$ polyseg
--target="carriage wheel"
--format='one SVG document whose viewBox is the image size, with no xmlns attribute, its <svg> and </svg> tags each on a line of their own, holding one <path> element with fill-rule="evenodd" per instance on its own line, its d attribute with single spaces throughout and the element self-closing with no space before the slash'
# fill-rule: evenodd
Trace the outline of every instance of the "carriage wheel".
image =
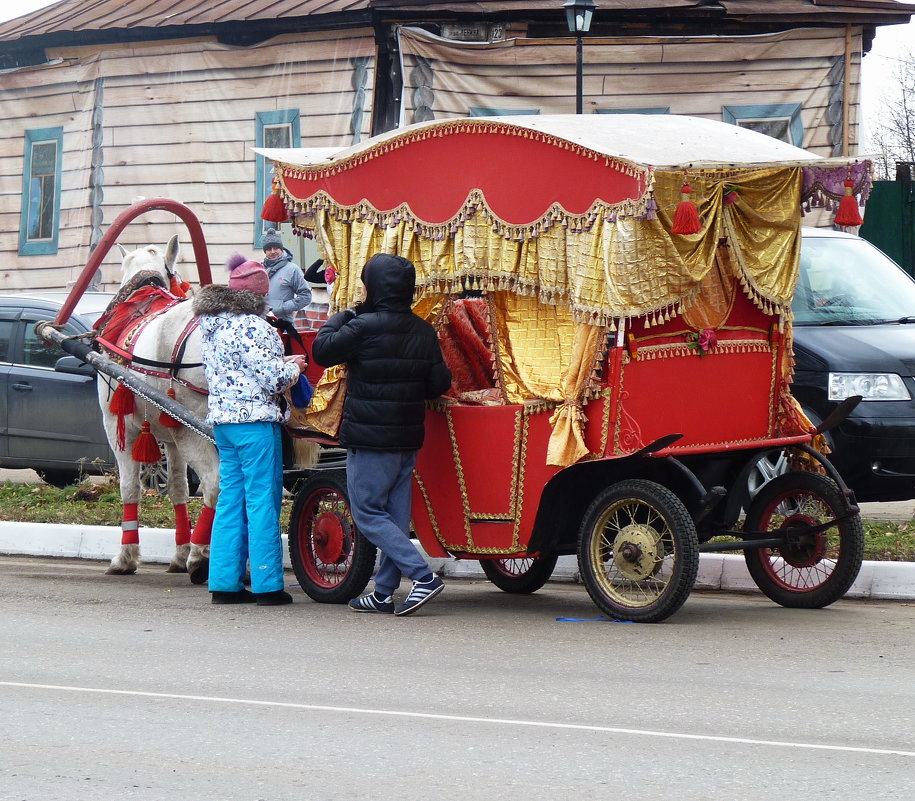
<svg viewBox="0 0 915 801">
<path fill-rule="evenodd" d="M 480 560 L 482 570 L 494 585 L 505 592 L 516 594 L 531 594 L 542 588 L 551 576 L 558 558 L 556 554 L 536 557 L 488 559 Z"/>
<path fill-rule="evenodd" d="M 696 578 L 699 561 L 698 539 L 692 519 L 683 504 L 670 490 L 652 481 L 633 479 L 614 484 L 600 492 L 587 510 L 580 530 L 578 560 L 580 573 L 591 598 L 602 611 L 613 618 L 649 623 L 662 621 L 679 609 L 688 597 Z"/>
<path fill-rule="evenodd" d="M 750 533 L 786 529 L 795 534 L 784 547 L 745 550 L 745 560 L 751 576 L 761 591 L 776 603 L 793 608 L 821 608 L 834 602 L 844 595 L 857 577 L 863 559 L 864 535 L 859 513 L 849 514 L 848 505 L 835 482 L 823 475 L 804 472 L 794 472 L 775 478 L 760 491 L 747 512 L 744 529 Z M 836 523 L 823 531 L 804 533 L 811 526 L 817 526 L 830 521 Z"/>
<path fill-rule="evenodd" d="M 315 601 L 323 603 L 345 603 L 363 592 L 370 579 L 375 566 L 376 548 L 357 531 L 351 515 L 346 487 L 345 474 L 327 471 L 315 474 L 298 487 L 291 514 L 288 532 L 289 553 L 295 575 L 303 591 Z"/>
</svg>

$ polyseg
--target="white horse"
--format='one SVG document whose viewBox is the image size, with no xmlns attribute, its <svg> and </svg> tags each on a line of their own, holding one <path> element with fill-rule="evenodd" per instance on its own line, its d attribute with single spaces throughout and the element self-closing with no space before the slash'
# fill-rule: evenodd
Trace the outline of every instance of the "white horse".
<svg viewBox="0 0 915 801">
<path fill-rule="evenodd" d="M 185 426 L 169 427 L 159 424 L 160 410 L 135 395 L 135 412 L 122 416 L 123 448 L 119 447 L 118 416 L 108 409 L 116 383 L 101 376 L 98 382 L 100 406 L 107 435 L 118 464 L 122 505 L 122 545 L 106 572 L 123 575 L 135 573 L 140 562 L 138 509 L 142 493 L 141 464 L 132 458 L 131 451 L 145 421 L 165 451 L 168 469 L 167 492 L 175 511 L 175 552 L 168 567 L 167 572 L 188 572 L 193 583 L 202 585 L 208 577 L 210 537 L 218 492 L 218 454 L 214 445 Z M 190 300 L 178 304 L 151 319 L 137 336 L 133 345 L 134 358 L 145 360 L 132 362 L 130 367 L 138 377 L 165 393 L 172 388 L 176 401 L 202 419 L 207 413 L 206 383 L 202 366 L 199 328 L 195 326 L 187 338 L 183 351 L 176 361 L 176 343 L 194 317 Z M 153 245 L 129 252 L 119 245 L 123 258 L 121 287 L 125 286 L 141 272 L 152 271 L 160 274 L 165 288 L 171 285 L 179 250 L 178 239 L 176 235 L 170 241 L 165 252 Z M 198 474 L 204 504 L 200 517 L 192 530 L 187 511 L 188 494 L 187 464 Z M 174 377 L 169 377 L 169 368 L 149 367 L 150 362 L 176 364 Z"/>
</svg>

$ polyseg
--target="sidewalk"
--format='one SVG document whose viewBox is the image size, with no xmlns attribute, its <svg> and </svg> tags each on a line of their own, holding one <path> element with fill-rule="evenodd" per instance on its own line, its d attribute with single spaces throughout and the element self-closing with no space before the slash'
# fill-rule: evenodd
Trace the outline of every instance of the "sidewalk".
<svg viewBox="0 0 915 801">
<path fill-rule="evenodd" d="M 51 557 L 65 557 L 109 561 L 119 549 L 121 531 L 119 527 L 5 522 L 0 521 L 0 554 Z M 865 561 L 858 577 L 845 597 L 897 600 L 915 600 L 915 563 Z M 746 569 L 742 555 L 702 554 L 695 589 L 737 592 L 759 592 Z M 174 532 L 167 529 L 141 528 L 140 535 L 142 559 L 147 563 L 168 563 L 174 548 Z M 432 569 L 448 577 L 486 580 L 477 560 L 429 559 Z M 580 581 L 575 556 L 560 557 L 552 578 L 558 581 Z M 284 535 L 284 551 L 287 568 L 290 567 Z"/>
</svg>

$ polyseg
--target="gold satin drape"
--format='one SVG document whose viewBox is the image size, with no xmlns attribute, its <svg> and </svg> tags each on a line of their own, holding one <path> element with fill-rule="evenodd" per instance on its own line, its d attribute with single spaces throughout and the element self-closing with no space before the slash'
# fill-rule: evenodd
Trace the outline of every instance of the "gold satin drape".
<svg viewBox="0 0 915 801">
<path fill-rule="evenodd" d="M 449 294 L 471 289 L 506 291 L 537 298 L 545 304 L 567 306 L 578 321 L 602 326 L 618 318 L 675 313 L 694 298 L 705 275 L 712 268 L 719 241 L 726 236 L 738 266 L 737 274 L 750 298 L 767 311 L 787 311 L 798 273 L 801 168 L 766 168 L 694 171 L 686 175 L 703 222 L 700 234 L 672 235 L 669 231 L 685 174 L 678 172 L 655 171 L 653 191 L 658 207 L 657 219 L 599 216 L 588 230 L 574 230 L 559 219 L 536 236 L 522 240 L 506 239 L 494 230 L 481 210 L 462 221 L 453 221 L 452 236 L 440 239 L 424 238 L 416 221 L 406 217 L 390 227 L 378 227 L 372 221 L 351 220 L 344 209 L 327 208 L 296 222 L 313 227 L 322 250 L 337 272 L 333 298 L 335 307 L 345 307 L 361 299 L 360 267 L 375 252 L 398 253 L 416 264 L 419 294 Z M 725 191 L 736 187 L 737 201 L 729 205 L 723 202 Z"/>
<path fill-rule="evenodd" d="M 422 227 L 408 217 L 382 228 L 369 220 L 358 220 L 332 204 L 294 222 L 312 229 L 326 259 L 337 270 L 331 308 L 346 308 L 362 300 L 361 267 L 376 251 L 402 255 L 415 264 L 417 271 L 417 313 L 434 322 L 444 296 L 482 289 L 493 299 L 498 337 L 498 359 L 507 403 L 539 401 L 560 406 L 551 419 L 555 428 L 550 444 L 550 463 L 566 465 L 585 457 L 581 403 L 607 331 L 621 318 L 647 317 L 650 323 L 683 312 L 698 295 L 703 281 L 716 266 L 716 254 L 722 239 L 727 239 L 734 262 L 731 267 L 749 298 L 767 313 L 790 315 L 790 301 L 798 275 L 801 168 L 778 167 L 654 172 L 652 189 L 658 210 L 655 220 L 600 214 L 588 230 L 576 230 L 559 218 L 537 236 L 521 240 L 503 238 L 479 210 L 465 220 L 453 220 L 451 237 L 432 239 L 422 237 Z M 700 233 L 674 236 L 669 231 L 684 180 L 688 180 L 703 223 Z M 723 202 L 729 189 L 737 192 L 736 203 Z"/>
</svg>

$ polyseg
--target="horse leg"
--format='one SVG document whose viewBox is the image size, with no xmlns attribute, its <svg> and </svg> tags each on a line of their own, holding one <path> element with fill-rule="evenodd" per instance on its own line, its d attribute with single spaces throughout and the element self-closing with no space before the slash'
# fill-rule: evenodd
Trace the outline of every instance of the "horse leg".
<svg viewBox="0 0 915 801">
<path fill-rule="evenodd" d="M 199 476 L 203 503 L 200 515 L 191 535 L 191 551 L 188 557 L 187 566 L 191 583 L 202 584 L 208 580 L 209 558 L 211 535 L 219 487 L 218 453 L 214 446 L 189 431 L 187 436 L 179 447 L 183 447 L 183 456 Z"/>
<path fill-rule="evenodd" d="M 140 494 L 140 465 L 131 458 L 130 449 L 133 442 L 129 442 L 123 452 L 115 451 L 118 466 L 122 504 L 122 535 L 120 551 L 112 560 L 106 573 L 114 575 L 130 575 L 136 573 L 140 560 L 138 521 L 138 514 Z"/>
<path fill-rule="evenodd" d="M 168 468 L 167 473 L 168 478 L 167 491 L 173 506 L 175 518 L 175 540 L 176 550 L 165 572 L 171 573 L 187 573 L 187 562 L 190 551 L 191 530 L 187 507 L 188 495 L 187 472 L 187 466 L 178 449 L 174 443 L 166 440 L 163 444 L 165 449 Z"/>
</svg>

